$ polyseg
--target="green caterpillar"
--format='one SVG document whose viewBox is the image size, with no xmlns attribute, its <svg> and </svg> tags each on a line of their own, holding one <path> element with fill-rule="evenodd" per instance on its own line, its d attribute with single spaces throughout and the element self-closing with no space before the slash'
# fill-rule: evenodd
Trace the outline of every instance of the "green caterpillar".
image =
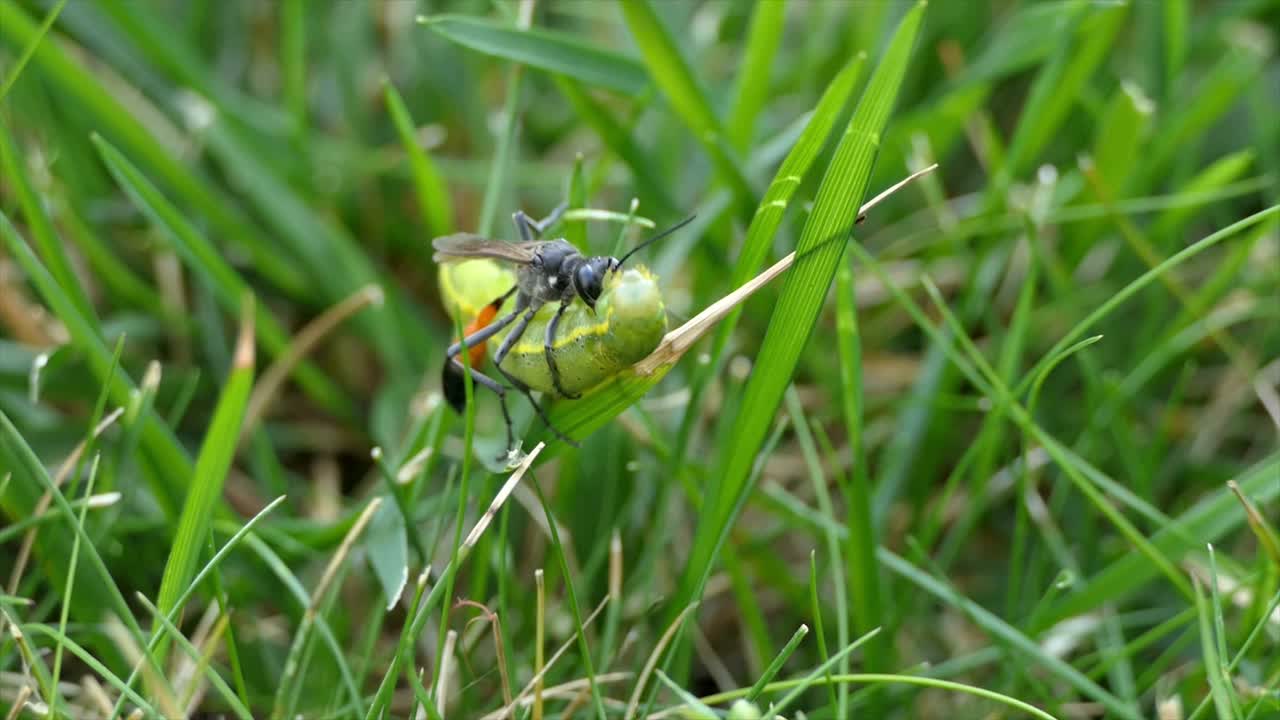
<svg viewBox="0 0 1280 720">
<path fill-rule="evenodd" d="M 656 277 L 642 265 L 608 274 L 594 312 L 578 298 L 573 301 L 561 319 L 552 350 L 564 390 L 572 395 L 587 391 L 648 355 L 657 347 L 668 328 L 666 310 Z M 439 264 L 439 286 L 447 310 L 467 327 L 468 334 L 486 326 L 496 315 L 489 305 L 515 285 L 516 275 L 512 269 L 490 259 Z M 540 309 L 502 363 L 504 371 L 534 390 L 558 397 L 545 356 L 544 341 L 547 326 L 558 308 L 550 302 Z M 487 354 L 492 356 L 511 331 L 510 326 L 486 341 Z M 498 317 L 514 309 L 514 296 L 495 312 Z"/>
</svg>

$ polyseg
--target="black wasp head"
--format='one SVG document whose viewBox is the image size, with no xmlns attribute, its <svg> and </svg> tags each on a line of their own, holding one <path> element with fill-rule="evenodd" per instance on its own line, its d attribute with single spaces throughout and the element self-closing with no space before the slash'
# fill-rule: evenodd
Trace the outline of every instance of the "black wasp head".
<svg viewBox="0 0 1280 720">
<path fill-rule="evenodd" d="M 594 308 L 596 302 L 602 293 L 605 275 L 611 270 L 615 269 L 618 263 L 615 258 L 599 256 L 590 258 L 579 265 L 573 276 L 575 287 L 579 295 L 589 307 Z"/>
</svg>

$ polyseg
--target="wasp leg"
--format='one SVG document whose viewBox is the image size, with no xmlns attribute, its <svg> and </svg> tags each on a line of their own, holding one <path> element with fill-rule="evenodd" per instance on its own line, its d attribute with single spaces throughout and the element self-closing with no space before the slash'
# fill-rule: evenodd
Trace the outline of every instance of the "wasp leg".
<svg viewBox="0 0 1280 720">
<path fill-rule="evenodd" d="M 511 350 L 525 332 L 529 324 L 538 311 L 539 307 L 530 307 L 525 309 L 510 332 L 499 347 L 493 358 L 495 365 L 500 365 Z M 523 310 L 518 308 L 515 312 L 520 312 Z"/>
<path fill-rule="evenodd" d="M 507 438 L 507 448 L 512 449 L 516 448 L 513 425 L 506 402 L 506 388 L 498 382 L 479 371 L 473 368 L 465 368 L 458 357 L 451 357 L 448 361 L 457 371 L 462 372 L 468 370 L 474 382 L 485 387 L 495 393 L 499 400 L 502 413 L 504 419 Z"/>
<path fill-rule="evenodd" d="M 563 388 L 559 370 L 554 357 L 554 343 L 559 323 L 570 302 L 562 302 L 556 313 L 548 325 L 544 343 L 545 358 L 548 365 L 553 385 L 558 393 L 567 399 L 576 399 L 581 397 L 580 393 L 570 393 Z"/>
<path fill-rule="evenodd" d="M 525 307 L 517 307 L 515 310 L 465 338 L 449 346 L 446 352 L 447 357 L 452 358 L 459 354 L 463 351 L 486 341 L 510 324 L 524 311 Z M 524 319 L 519 331 L 523 333 L 523 327 L 527 326 L 528 320 Z M 504 342 L 504 347 L 508 343 Z"/>
<path fill-rule="evenodd" d="M 506 402 L 506 388 L 496 381 L 474 368 L 469 368 L 463 364 L 458 356 L 463 352 L 478 344 L 483 343 L 509 325 L 524 311 L 526 303 L 519 303 L 516 309 L 485 327 L 453 344 L 446 351 L 446 379 L 451 372 L 465 381 L 463 373 L 469 373 L 473 381 L 489 389 L 498 396 L 505 423 L 508 443 L 508 448 L 515 448 L 514 430 Z M 446 398 L 454 409 L 461 412 L 465 401 L 465 391 L 461 385 L 446 382 L 444 388 Z M 512 293 L 513 289 L 494 301 L 500 304 Z"/>
<path fill-rule="evenodd" d="M 536 314 L 539 308 L 531 307 L 522 315 L 495 354 L 493 359 L 498 370 L 508 382 L 524 394 L 539 416 L 551 431 L 562 440 L 574 447 L 580 447 L 576 442 L 554 427 L 540 404 L 534 399 L 530 390 L 527 385 L 510 375 L 501 365 L 511 349 L 524 333 L 529 323 Z"/>
<path fill-rule="evenodd" d="M 443 365 L 441 377 L 441 387 L 447 401 L 454 410 L 460 413 L 464 411 L 465 400 L 464 374 L 460 363 L 456 364 L 447 360 L 463 351 L 460 344 L 449 349 L 446 354 L 446 361 Z M 489 304 L 486 309 L 491 309 L 495 314 L 510 296 L 518 290 L 518 285 L 512 288 Z M 512 313 L 478 330 L 477 333 L 491 327 L 502 328 L 514 320 L 516 314 Z M 476 345 L 478 341 L 474 332 L 467 345 Z"/>
<path fill-rule="evenodd" d="M 535 220 L 521 210 L 515 212 L 512 218 L 522 241 L 532 241 L 538 239 L 546 230 L 557 222 L 562 217 L 568 206 L 568 202 L 562 202 L 546 217 L 541 220 Z"/>
<path fill-rule="evenodd" d="M 498 370 L 513 387 L 524 395 L 546 427 L 558 438 L 567 444 L 575 448 L 582 447 L 579 443 L 561 431 L 552 424 L 541 404 L 537 402 L 528 386 L 518 379 L 508 373 L 505 369 L 498 365 Z"/>
</svg>

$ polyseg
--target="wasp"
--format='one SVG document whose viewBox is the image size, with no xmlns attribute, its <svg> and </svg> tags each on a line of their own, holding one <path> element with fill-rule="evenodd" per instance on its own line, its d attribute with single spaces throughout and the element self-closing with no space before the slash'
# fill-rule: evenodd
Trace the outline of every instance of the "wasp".
<svg viewBox="0 0 1280 720">
<path fill-rule="evenodd" d="M 580 313 L 574 313 L 575 301 L 581 301 L 589 316 L 596 317 L 598 305 L 610 284 L 618 283 L 626 261 L 638 251 L 680 229 L 694 219 L 693 215 L 638 245 L 621 257 L 584 255 L 566 239 L 541 240 L 542 235 L 559 221 L 567 206 L 562 203 L 544 220 L 535 220 L 521 210 L 511 216 L 521 241 L 511 243 L 464 232 L 435 238 L 432 242 L 438 264 L 483 259 L 508 263 L 516 268 L 513 286 L 487 304 L 466 329 L 463 338 L 448 347 L 441 382 L 447 402 L 460 413 L 465 405 L 463 351 L 469 351 L 471 379 L 498 396 L 505 424 L 509 449 L 516 450 L 513 426 L 506 401 L 508 387 L 479 370 L 485 343 L 509 328 L 492 358 L 495 369 L 508 384 L 526 397 L 545 424 L 558 438 L 576 447 L 577 443 L 554 427 L 539 403 L 531 396 L 534 390 L 571 399 L 581 398 L 581 382 L 567 382 L 560 362 L 567 354 L 558 334 L 566 314 L 574 316 L 574 333 L 581 338 L 612 338 L 618 329 L 611 322 L 614 306 L 603 321 L 587 326 L 577 320 Z M 503 365 L 531 326 L 538 326 L 543 336 L 541 359 L 549 382 L 528 382 L 531 372 L 510 372 Z M 534 320 L 547 305 L 557 306 L 544 327 Z M 569 370 L 575 377 L 583 362 L 575 357 Z M 504 315 L 497 315 L 514 295 L 514 307 Z M 529 353 L 521 351 L 518 358 L 525 367 L 529 364 Z M 652 276 L 641 276 L 651 284 Z M 602 348 L 612 347 L 600 342 Z"/>
</svg>

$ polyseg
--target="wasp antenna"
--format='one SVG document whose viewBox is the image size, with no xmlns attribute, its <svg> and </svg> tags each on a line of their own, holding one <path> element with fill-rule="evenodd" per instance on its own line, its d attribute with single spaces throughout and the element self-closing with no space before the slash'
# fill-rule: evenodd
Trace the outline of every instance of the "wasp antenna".
<svg viewBox="0 0 1280 720">
<path fill-rule="evenodd" d="M 616 269 L 620 269 L 629 257 L 649 245 L 673 233 L 691 222 L 696 218 L 696 214 L 693 214 L 688 217 L 677 224 L 653 237 L 643 242 L 624 255 L 618 262 Z"/>
</svg>

